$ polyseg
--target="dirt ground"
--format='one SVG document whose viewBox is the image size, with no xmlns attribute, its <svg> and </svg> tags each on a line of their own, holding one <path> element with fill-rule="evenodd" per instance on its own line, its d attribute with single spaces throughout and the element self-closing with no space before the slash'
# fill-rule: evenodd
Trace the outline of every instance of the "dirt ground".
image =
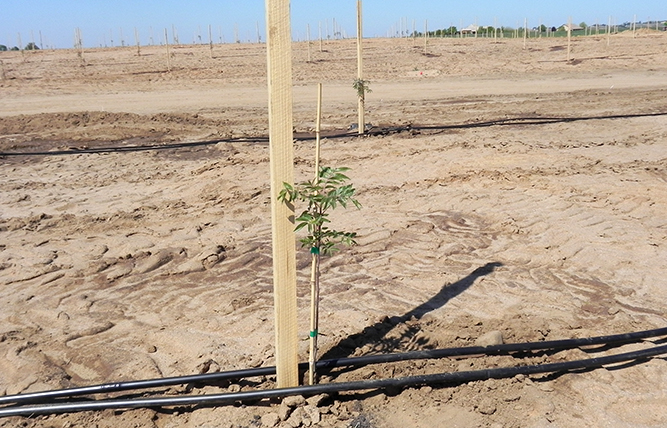
<svg viewBox="0 0 667 428">
<path fill-rule="evenodd" d="M 335 211 L 334 226 L 359 233 L 359 244 L 322 262 L 321 342 L 323 358 L 471 345 L 489 333 L 500 332 L 506 343 L 587 337 L 666 327 L 667 321 L 667 33 L 574 38 L 570 62 L 565 39 L 511 39 L 372 39 L 365 42 L 365 71 L 373 92 L 367 96 L 367 119 L 378 134 L 359 138 L 351 134 L 323 140 L 323 165 L 348 167 L 363 208 Z M 214 46 L 173 46 L 169 63 L 163 47 L 92 49 L 79 56 L 72 50 L 0 53 L 0 396 L 109 382 L 274 365 L 269 168 L 264 45 L 230 44 Z M 213 407 L 127 410 L 0 419 L 0 427 L 199 427 L 308 426 L 370 428 L 436 427 L 663 427 L 667 425 L 667 359 L 659 358 L 579 372 L 333 395 L 295 409 L 269 401 Z M 299 135 L 314 131 L 316 83 L 324 83 L 323 128 L 328 132 L 345 133 L 356 120 L 354 40 L 312 42 L 310 57 L 306 43 L 294 44 L 294 127 Z M 649 341 L 605 349 L 391 363 L 325 375 L 323 383 L 556 362 L 613 354 L 653 346 Z M 271 376 L 230 384 L 162 388 L 153 392 L 173 396 L 271 388 L 275 380 Z M 298 251 L 300 356 L 307 361 L 309 253 Z M 295 142 L 295 167 L 298 180 L 312 176 L 313 141 Z"/>
</svg>

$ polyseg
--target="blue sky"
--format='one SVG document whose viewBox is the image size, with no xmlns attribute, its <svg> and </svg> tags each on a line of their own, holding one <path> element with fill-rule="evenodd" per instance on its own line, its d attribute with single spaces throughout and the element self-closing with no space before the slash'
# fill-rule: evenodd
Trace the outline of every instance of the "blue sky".
<svg viewBox="0 0 667 428">
<path fill-rule="evenodd" d="M 45 45 L 60 48 L 72 47 L 75 28 L 80 28 L 85 47 L 116 44 L 120 45 L 121 30 L 125 44 L 134 44 L 134 32 L 136 27 L 142 44 L 148 44 L 151 32 L 156 44 L 167 28 L 172 38 L 172 28 L 176 28 L 181 43 L 192 43 L 199 34 L 204 42 L 208 41 L 208 26 L 211 25 L 214 41 L 233 42 L 237 33 L 241 41 L 256 40 L 258 25 L 264 41 L 265 0 L 159 0 L 0 0 L 0 44 L 15 46 L 20 32 L 23 46 L 33 40 L 39 45 L 40 31 Z M 363 0 L 365 37 L 385 36 L 393 29 L 397 31 L 406 25 L 410 31 L 414 22 L 418 30 L 423 30 L 426 19 L 430 30 L 451 26 L 466 26 L 476 22 L 480 25 L 501 25 L 513 27 L 527 19 L 530 27 L 536 26 L 541 22 L 550 26 L 558 26 L 567 22 L 569 16 L 577 23 L 606 23 L 610 15 L 619 23 L 631 21 L 636 14 L 638 21 L 658 19 L 667 20 L 667 3 L 663 0 L 563 0 L 552 2 L 529 0 L 503 2 L 485 0 L 467 1 L 405 0 Z M 318 25 L 332 33 L 332 19 L 349 35 L 355 34 L 356 0 L 291 0 L 292 26 L 295 38 L 304 39 L 309 24 L 312 39 L 318 38 Z"/>
</svg>

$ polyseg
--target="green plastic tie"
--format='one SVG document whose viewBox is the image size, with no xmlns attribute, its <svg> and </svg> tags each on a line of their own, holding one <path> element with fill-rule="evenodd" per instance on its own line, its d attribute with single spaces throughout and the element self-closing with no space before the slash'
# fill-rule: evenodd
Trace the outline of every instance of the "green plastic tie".
<svg viewBox="0 0 667 428">
<path fill-rule="evenodd" d="M 311 247 L 311 254 L 318 255 L 320 254 L 320 250 L 319 247 Z"/>
<path fill-rule="evenodd" d="M 309 332 L 309 336 L 312 338 L 316 337 L 318 335 L 318 331 L 316 330 Z"/>
</svg>

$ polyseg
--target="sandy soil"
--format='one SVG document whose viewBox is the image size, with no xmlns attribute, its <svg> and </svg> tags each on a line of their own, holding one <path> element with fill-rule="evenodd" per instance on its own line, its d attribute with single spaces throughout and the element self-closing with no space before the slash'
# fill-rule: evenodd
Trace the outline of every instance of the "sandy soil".
<svg viewBox="0 0 667 428">
<path fill-rule="evenodd" d="M 360 234 L 359 245 L 324 261 L 321 322 L 323 357 L 473 345 L 483 335 L 497 330 L 508 343 L 614 334 L 666 326 L 667 278 L 667 34 L 641 33 L 637 36 L 575 38 L 569 63 L 564 39 L 528 40 L 474 40 L 367 40 L 365 68 L 371 83 L 367 119 L 378 129 L 402 126 L 404 131 L 359 138 L 350 135 L 323 141 L 324 164 L 349 167 L 363 209 L 335 212 L 337 226 Z M 0 52 L 0 395 L 99 383 L 270 365 L 274 363 L 268 145 L 259 138 L 267 134 L 264 46 L 243 44 L 216 46 L 211 59 L 207 46 L 175 46 L 169 72 L 164 49 L 153 47 L 86 50 L 81 60 L 74 51 Z M 395 427 L 661 427 L 667 425 L 667 360 L 656 358 L 634 364 L 564 374 L 332 396 L 315 406 L 298 407 L 286 421 L 279 421 L 280 403 L 265 402 L 206 408 L 88 412 L 58 416 L 0 419 L 1 427 L 246 427 L 250 426 Z M 324 128 L 343 132 L 356 121 L 354 41 L 313 43 L 310 63 L 306 44 L 294 45 L 295 129 L 302 134 L 313 130 L 316 83 L 325 83 Z M 608 349 L 388 364 L 326 375 L 324 382 L 377 378 L 563 361 L 645 348 L 650 342 Z M 159 394 L 199 394 L 273 387 L 270 377 L 229 385 L 165 388 Z M 307 359 L 308 253 L 299 252 L 301 358 Z M 313 166 L 312 141 L 295 143 L 297 178 L 309 177 Z M 256 138 L 189 146 L 176 144 L 243 137 Z M 127 149 L 144 145 L 161 146 L 155 150 Z"/>
</svg>

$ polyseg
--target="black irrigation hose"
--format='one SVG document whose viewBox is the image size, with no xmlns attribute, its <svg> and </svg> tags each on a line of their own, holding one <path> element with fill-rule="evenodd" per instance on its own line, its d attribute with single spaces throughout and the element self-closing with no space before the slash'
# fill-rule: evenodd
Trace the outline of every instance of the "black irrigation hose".
<svg viewBox="0 0 667 428">
<path fill-rule="evenodd" d="M 444 125 L 405 125 L 382 127 L 374 127 L 363 134 L 344 131 L 332 131 L 323 133 L 322 137 L 329 139 L 348 138 L 387 135 L 407 131 L 431 131 L 499 126 L 524 125 L 540 125 L 581 121 L 623 119 L 643 117 L 665 116 L 667 112 L 657 112 L 655 113 L 642 113 L 584 117 L 521 117 L 460 124 Z M 63 150 L 43 152 L 0 152 L 0 157 L 23 156 L 53 156 L 81 154 L 128 152 L 173 149 L 212 145 L 220 143 L 268 143 L 269 139 L 265 135 L 256 137 L 242 137 L 213 140 L 150 145 L 140 145 Z M 308 141 L 316 139 L 315 135 L 303 134 L 295 134 L 294 141 Z"/>
<path fill-rule="evenodd" d="M 485 347 L 477 346 L 429 350 L 334 359 L 317 361 L 317 369 L 324 370 L 342 367 L 358 367 L 374 364 L 423 359 L 431 359 L 480 355 L 497 355 L 521 352 L 567 349 L 585 346 L 606 345 L 614 345 L 633 342 L 643 339 L 662 336 L 667 336 L 667 327 L 630 333 L 574 339 L 496 345 Z M 65 389 L 13 395 L 0 397 L 0 404 L 42 403 L 59 398 L 105 393 L 145 389 L 185 384 L 208 383 L 245 378 L 272 375 L 277 372 L 274 366 L 185 376 L 112 383 Z M 308 367 L 308 363 L 301 363 L 298 368 L 305 371 Z"/>
<path fill-rule="evenodd" d="M 116 399 L 87 402 L 74 402 L 58 404 L 18 407 L 0 409 L 0 417 L 17 416 L 27 416 L 99 410 L 205 405 L 222 405 L 242 401 L 249 401 L 298 395 L 310 396 L 325 393 L 407 387 L 434 384 L 454 384 L 491 379 L 511 378 L 517 375 L 527 375 L 545 373 L 557 373 L 585 369 L 599 368 L 607 365 L 630 361 L 642 360 L 659 355 L 667 354 L 667 344 L 643 350 L 596 358 L 557 363 L 501 368 L 449 373 L 443 373 L 396 378 L 324 384 L 317 385 L 222 394 L 176 397 L 168 397 L 136 399 Z"/>
</svg>

